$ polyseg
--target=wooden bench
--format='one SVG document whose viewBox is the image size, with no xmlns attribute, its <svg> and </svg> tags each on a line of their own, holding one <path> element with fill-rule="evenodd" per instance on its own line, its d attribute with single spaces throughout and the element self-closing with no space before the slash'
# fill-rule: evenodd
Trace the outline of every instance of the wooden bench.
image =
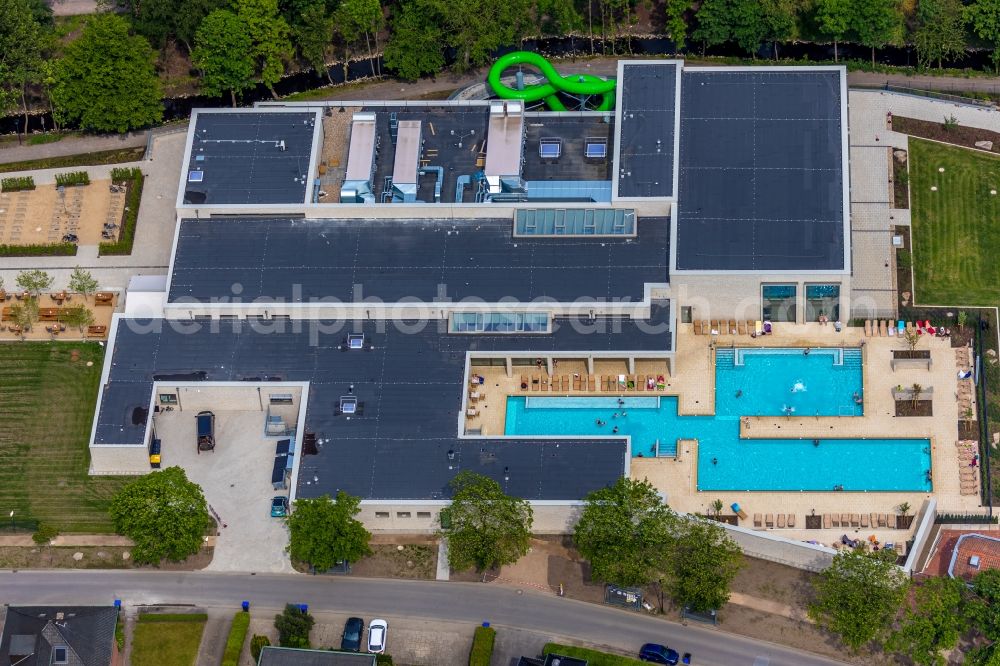
<svg viewBox="0 0 1000 666">
<path fill-rule="evenodd" d="M 106 337 L 107 331 L 107 326 L 101 325 L 92 325 L 87 327 L 87 338 L 102 338 Z"/>
</svg>

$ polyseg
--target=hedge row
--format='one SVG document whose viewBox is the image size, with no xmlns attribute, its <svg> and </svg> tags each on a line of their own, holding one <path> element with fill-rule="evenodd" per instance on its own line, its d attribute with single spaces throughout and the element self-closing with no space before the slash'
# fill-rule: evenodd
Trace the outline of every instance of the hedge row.
<svg viewBox="0 0 1000 666">
<path fill-rule="evenodd" d="M 36 187 L 32 176 L 23 176 L 21 177 L 13 177 L 0 180 L 0 191 L 7 192 L 11 192 L 27 190 L 34 190 Z"/>
<path fill-rule="evenodd" d="M 128 185 L 128 193 L 126 199 L 126 209 L 123 221 L 123 226 L 119 240 L 114 243 L 101 243 L 99 247 L 99 255 L 129 255 L 132 251 L 144 180 L 144 176 L 139 168 L 114 168 L 112 172 L 112 181 L 117 182 L 126 181 Z"/>
<path fill-rule="evenodd" d="M 90 184 L 89 174 L 85 171 L 74 171 L 55 175 L 55 179 L 56 185 L 65 187 L 72 186 L 82 186 Z"/>
<path fill-rule="evenodd" d="M 226 644 L 221 666 L 238 666 L 243 647 L 248 631 L 250 620 L 250 614 L 246 612 L 240 611 L 235 614 L 229 635 Z"/>
<path fill-rule="evenodd" d="M 169 614 L 145 613 L 138 616 L 138 622 L 148 622 L 152 623 L 159 622 L 207 622 L 207 614 L 203 613 L 181 614 Z"/>
<path fill-rule="evenodd" d="M 469 666 L 490 666 L 493 651 L 496 632 L 492 627 L 486 627 L 480 626 L 475 629 L 473 641 L 469 657 Z"/>
<path fill-rule="evenodd" d="M 547 643 L 543 649 L 543 653 L 547 655 L 553 653 L 563 656 L 586 660 L 589 666 L 645 666 L 644 662 L 637 659 L 607 653 L 589 649 L 552 643 Z"/>
<path fill-rule="evenodd" d="M 77 252 L 77 244 L 66 242 L 64 243 L 26 245 L 0 245 L 0 257 L 21 257 L 44 256 L 75 256 Z"/>
</svg>

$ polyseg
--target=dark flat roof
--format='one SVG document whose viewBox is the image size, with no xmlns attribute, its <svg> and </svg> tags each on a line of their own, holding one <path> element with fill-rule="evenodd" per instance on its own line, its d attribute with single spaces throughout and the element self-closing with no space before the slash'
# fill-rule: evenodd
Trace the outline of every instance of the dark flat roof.
<svg viewBox="0 0 1000 666">
<path fill-rule="evenodd" d="M 530 181 L 552 180 L 573 181 L 611 181 L 614 128 L 614 116 L 612 112 L 579 114 L 554 112 L 525 114 L 525 137 L 523 179 Z M 561 141 L 561 155 L 556 159 L 548 159 L 540 157 L 539 144 L 544 139 Z M 603 141 L 606 147 L 605 158 L 586 158 L 585 150 L 588 140 L 598 143 Z"/>
<path fill-rule="evenodd" d="M 185 204 L 253 204 L 304 203 L 310 176 L 309 169 L 314 134 L 315 112 L 290 113 L 270 111 L 242 112 L 198 113 L 188 162 L 182 174 Z M 191 171 L 202 171 L 201 182 L 191 182 Z M 278 146 L 284 141 L 284 151 Z"/>
<path fill-rule="evenodd" d="M 265 646 L 261 651 L 258 666 L 373 666 L 376 662 L 375 654 L 336 652 L 321 650 L 282 648 L 271 646 Z"/>
<path fill-rule="evenodd" d="M 642 300 L 645 283 L 667 283 L 669 219 L 644 217 L 639 222 L 636 238 L 582 237 L 548 238 L 513 237 L 512 219 L 372 220 L 368 219 L 326 220 L 240 218 L 185 219 L 181 222 L 168 300 L 233 298 L 233 285 L 240 284 L 239 297 L 245 302 L 264 297 L 296 303 L 331 297 L 347 302 L 354 300 L 354 285 L 362 285 L 363 295 L 394 303 L 407 296 L 431 302 L 444 286 L 451 299 L 475 298 L 494 303 L 508 297 L 524 302 L 545 298 L 568 303 L 580 298 Z"/>
<path fill-rule="evenodd" d="M 619 197 L 669 197 L 673 195 L 673 172 L 676 101 L 676 78 L 680 69 L 677 63 L 626 64 L 622 67 L 620 125 L 618 192 Z"/>
<path fill-rule="evenodd" d="M 676 264 L 677 270 L 844 270 L 843 133 L 847 131 L 841 111 L 841 71 L 805 69 L 801 71 L 742 71 L 684 70 L 682 88 Z"/>
<path fill-rule="evenodd" d="M 380 107 L 364 107 L 363 111 L 376 113 L 376 132 L 378 144 L 373 190 L 379 202 L 385 178 L 393 176 L 395 149 L 390 128 L 391 115 L 395 112 L 397 121 L 412 120 L 421 121 L 422 153 L 428 166 L 441 166 L 444 170 L 444 180 L 442 184 L 441 203 L 455 203 L 458 175 L 471 175 L 477 171 L 476 161 L 487 140 L 488 106 L 460 107 L 433 106 L 429 107 Z M 424 202 L 434 202 L 435 175 L 426 175 L 419 178 L 417 199 Z M 464 202 L 475 202 L 474 188 L 466 186 L 464 193 Z"/>
<path fill-rule="evenodd" d="M 144 441 L 145 418 L 154 380 L 189 381 L 310 381 L 305 428 L 326 442 L 318 455 L 303 457 L 299 479 L 319 478 L 319 483 L 299 484 L 299 496 L 311 497 L 340 490 L 368 499 L 434 499 L 448 497 L 448 482 L 460 470 L 474 470 L 498 480 L 510 493 L 530 499 L 578 499 L 597 488 L 613 483 L 623 473 L 627 452 L 624 440 L 576 439 L 560 440 L 492 438 L 463 440 L 457 436 L 463 390 L 466 352 L 518 353 L 630 351 L 660 352 L 670 349 L 669 303 L 654 302 L 649 321 L 602 317 L 594 322 L 557 319 L 551 335 L 451 335 L 439 333 L 436 321 L 418 331 L 403 331 L 392 321 L 349 322 L 346 329 L 310 321 L 204 320 L 181 322 L 119 320 L 112 354 L 110 375 L 99 408 L 95 444 L 135 444 Z M 365 404 L 363 416 L 334 416 L 334 407 L 353 384 L 356 398 Z M 371 350 L 340 350 L 347 332 L 363 332 Z M 448 461 L 447 451 L 456 451 L 455 460 Z M 509 468 L 509 480 L 504 480 L 503 469 Z M 506 408 L 499 399 L 493 408 Z"/>
</svg>

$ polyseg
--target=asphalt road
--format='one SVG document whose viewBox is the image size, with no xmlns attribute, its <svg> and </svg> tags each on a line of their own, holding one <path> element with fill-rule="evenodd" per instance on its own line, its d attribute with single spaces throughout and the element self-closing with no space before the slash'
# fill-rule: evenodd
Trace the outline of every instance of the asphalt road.
<svg viewBox="0 0 1000 666">
<path fill-rule="evenodd" d="M 470 583 L 319 577 L 296 575 L 260 575 L 187 572 L 113 571 L 5 571 L 0 572 L 0 598 L 7 604 L 104 604 L 118 597 L 127 605 L 170 603 L 238 609 L 241 599 L 250 600 L 254 609 L 280 609 L 286 602 L 307 603 L 312 610 L 446 621 L 490 621 L 494 627 L 519 627 L 630 651 L 649 641 L 665 643 L 680 651 L 693 653 L 696 664 L 722 666 L 826 666 L 843 663 L 774 644 L 753 640 L 708 627 L 672 623 L 654 617 L 509 587 Z"/>
</svg>

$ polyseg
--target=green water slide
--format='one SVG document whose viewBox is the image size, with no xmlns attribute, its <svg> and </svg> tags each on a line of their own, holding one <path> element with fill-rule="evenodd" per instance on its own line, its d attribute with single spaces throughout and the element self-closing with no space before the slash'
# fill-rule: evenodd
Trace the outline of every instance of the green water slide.
<svg viewBox="0 0 1000 666">
<path fill-rule="evenodd" d="M 567 111 L 566 107 L 557 94 L 561 92 L 576 96 L 587 95 L 597 95 L 602 98 L 595 110 L 604 111 L 610 110 L 614 107 L 616 81 L 603 79 L 590 74 L 575 74 L 565 77 L 561 76 L 547 59 L 533 52 L 517 51 L 501 56 L 491 68 L 488 75 L 488 82 L 495 94 L 504 99 L 516 99 L 528 102 L 544 101 L 552 111 Z M 501 76 L 506 69 L 520 64 L 526 64 L 537 68 L 548 82 L 527 86 L 520 90 L 509 87 L 501 82 Z"/>
</svg>

